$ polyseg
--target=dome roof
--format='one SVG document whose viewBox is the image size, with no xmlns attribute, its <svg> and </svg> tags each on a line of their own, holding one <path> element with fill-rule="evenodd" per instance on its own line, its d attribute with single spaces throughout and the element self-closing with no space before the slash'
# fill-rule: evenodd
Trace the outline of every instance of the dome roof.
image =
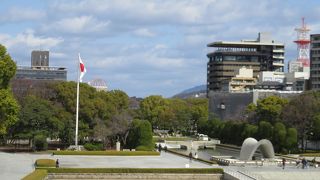
<svg viewBox="0 0 320 180">
<path fill-rule="evenodd" d="M 89 82 L 90 86 L 91 86 L 97 89 L 98 90 L 104 90 L 106 91 L 108 89 L 107 84 L 104 80 L 100 79 L 95 79 Z"/>
</svg>

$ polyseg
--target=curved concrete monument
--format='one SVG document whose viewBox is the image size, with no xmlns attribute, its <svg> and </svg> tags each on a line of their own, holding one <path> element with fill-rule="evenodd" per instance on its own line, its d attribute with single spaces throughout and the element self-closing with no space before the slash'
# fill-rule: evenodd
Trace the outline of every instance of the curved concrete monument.
<svg viewBox="0 0 320 180">
<path fill-rule="evenodd" d="M 253 155 L 258 148 L 260 148 L 260 150 L 264 158 L 274 158 L 274 149 L 272 144 L 269 140 L 265 139 L 258 141 L 256 139 L 252 138 L 249 138 L 245 139 L 242 145 L 240 153 L 240 160 L 248 161 L 251 160 Z"/>
</svg>

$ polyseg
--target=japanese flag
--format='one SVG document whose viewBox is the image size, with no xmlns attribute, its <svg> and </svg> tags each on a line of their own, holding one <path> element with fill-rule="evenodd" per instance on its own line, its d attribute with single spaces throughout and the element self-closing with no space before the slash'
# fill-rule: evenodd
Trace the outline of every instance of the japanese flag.
<svg viewBox="0 0 320 180">
<path fill-rule="evenodd" d="M 86 72 L 86 69 L 83 62 L 82 61 L 81 56 L 80 58 L 80 53 L 79 56 L 79 61 L 80 75 L 79 81 L 82 82 L 82 79 Z"/>
</svg>

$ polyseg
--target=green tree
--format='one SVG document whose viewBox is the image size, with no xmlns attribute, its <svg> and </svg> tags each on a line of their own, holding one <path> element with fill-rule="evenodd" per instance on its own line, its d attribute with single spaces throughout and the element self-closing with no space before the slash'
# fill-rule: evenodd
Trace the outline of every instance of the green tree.
<svg viewBox="0 0 320 180">
<path fill-rule="evenodd" d="M 9 86 L 10 81 L 13 76 L 15 75 L 16 71 L 16 65 L 14 61 L 12 60 L 10 56 L 7 52 L 6 48 L 2 45 L 0 43 L 0 89 L 7 89 Z"/>
<path fill-rule="evenodd" d="M 41 134 L 38 135 L 37 134 L 34 138 L 34 146 L 35 150 L 39 151 L 46 150 L 47 150 L 48 144 L 46 138 L 47 137 Z"/>
<path fill-rule="evenodd" d="M 40 135 L 53 138 L 58 138 L 60 133 L 64 127 L 64 124 L 57 118 L 57 114 L 55 112 L 55 108 L 49 101 L 33 96 L 28 96 L 23 100 L 19 121 L 13 126 L 11 130 L 11 134 L 12 138 L 16 138 L 29 139 L 30 141 L 34 139 L 36 135 Z"/>
<path fill-rule="evenodd" d="M 258 137 L 261 139 L 268 139 L 268 140 L 272 141 L 273 131 L 273 127 L 270 122 L 262 121 L 259 124 L 258 133 Z"/>
<path fill-rule="evenodd" d="M 242 137 L 242 139 L 247 139 L 245 138 L 251 137 L 256 138 L 258 130 L 258 126 L 250 124 L 245 123 L 243 131 L 241 135 Z"/>
<path fill-rule="evenodd" d="M 315 140 L 320 140 L 320 114 L 316 114 L 313 119 L 312 126 L 312 139 Z"/>
<path fill-rule="evenodd" d="M 18 121 L 19 106 L 15 99 L 14 98 L 9 87 L 9 83 L 11 79 L 15 74 L 16 70 L 16 65 L 7 52 L 6 48 L 2 45 L 0 43 L 0 136 L 6 135 L 9 128 Z"/>
<path fill-rule="evenodd" d="M 4 135 L 6 134 L 8 129 L 18 121 L 19 106 L 18 104 L 12 95 L 11 91 L 7 89 L 0 89 L 0 135 Z"/>
<path fill-rule="evenodd" d="M 287 104 L 288 104 L 288 100 L 277 96 L 270 96 L 266 98 L 261 100 L 259 100 L 257 101 L 257 105 L 252 104 L 248 105 L 247 110 L 248 113 L 250 113 L 254 112 L 253 117 L 253 119 L 257 122 L 263 121 L 267 121 L 271 123 L 273 123 L 277 122 L 281 120 L 281 115 L 283 107 Z"/>
<path fill-rule="evenodd" d="M 130 148 L 136 148 L 142 150 L 152 150 L 154 146 L 153 147 L 152 136 L 152 130 L 150 122 L 149 122 L 145 120 L 140 120 L 136 119 L 134 120 L 133 120 L 131 128 L 127 142 L 127 147 Z"/>
<path fill-rule="evenodd" d="M 142 146 L 146 148 L 147 149 L 152 150 L 154 146 L 153 147 L 152 138 L 152 130 L 150 122 L 143 120 L 142 120 L 138 128 L 139 136 L 139 140 L 138 142 L 139 146 Z"/>
<path fill-rule="evenodd" d="M 275 148 L 275 151 L 279 152 L 283 151 L 283 147 L 284 149 L 286 145 L 286 139 L 287 133 L 285 125 L 283 123 L 277 122 L 277 124 L 276 122 L 274 126 L 273 139 L 273 144 Z"/>
<path fill-rule="evenodd" d="M 148 120 L 152 125 L 153 128 L 164 128 L 160 126 L 165 124 L 163 123 L 167 120 L 162 118 L 164 117 L 159 115 L 163 114 L 162 113 L 168 109 L 168 101 L 161 96 L 154 96 L 154 95 L 146 98 L 141 102 L 140 107 L 141 114 L 141 118 L 144 119 Z"/>
<path fill-rule="evenodd" d="M 187 103 L 189 104 L 191 116 L 190 123 L 189 123 L 191 127 L 190 126 L 190 130 L 191 132 L 196 131 L 199 124 L 199 121 L 202 119 L 208 119 L 208 99 L 202 98 L 204 99 L 193 98 L 189 98 L 191 99 L 187 99 Z"/>
<path fill-rule="evenodd" d="M 224 123 L 220 137 L 220 140 L 224 143 L 239 145 L 241 145 L 242 141 L 242 137 L 241 135 L 243 131 L 244 125 L 244 123 L 233 121 L 229 121 L 225 123 Z"/>
<path fill-rule="evenodd" d="M 293 150 L 297 148 L 298 137 L 297 130 L 294 128 L 288 128 L 287 131 L 286 144 L 286 148 L 289 150 Z"/>
<path fill-rule="evenodd" d="M 191 114 L 190 112 L 186 101 L 181 99 L 175 98 L 171 99 L 168 99 L 169 107 L 167 110 L 167 112 L 169 119 L 168 125 L 170 130 L 171 130 L 176 133 L 179 132 L 183 132 L 181 133 L 186 134 L 187 133 L 189 128 L 188 124 L 190 124 L 189 121 L 191 118 Z"/>
</svg>

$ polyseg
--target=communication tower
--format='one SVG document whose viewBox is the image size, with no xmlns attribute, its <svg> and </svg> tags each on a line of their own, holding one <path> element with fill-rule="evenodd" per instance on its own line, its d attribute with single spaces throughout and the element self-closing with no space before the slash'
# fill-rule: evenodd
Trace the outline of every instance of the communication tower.
<svg viewBox="0 0 320 180">
<path fill-rule="evenodd" d="M 298 56 L 297 61 L 302 62 L 302 63 L 304 67 L 308 67 L 310 66 L 309 55 L 310 44 L 309 33 L 310 29 L 308 29 L 306 25 L 303 16 L 302 21 L 302 27 L 296 28 L 295 29 L 296 33 L 297 31 L 297 40 L 293 41 L 297 44 Z"/>
</svg>

